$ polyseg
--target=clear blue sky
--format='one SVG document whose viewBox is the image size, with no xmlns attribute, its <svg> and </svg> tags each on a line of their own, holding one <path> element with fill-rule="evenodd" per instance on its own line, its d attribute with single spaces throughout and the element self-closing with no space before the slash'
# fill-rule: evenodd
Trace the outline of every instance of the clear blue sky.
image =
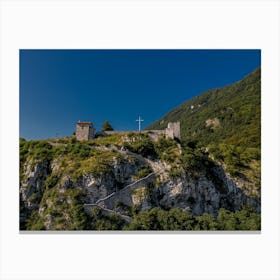
<svg viewBox="0 0 280 280">
<path fill-rule="evenodd" d="M 237 81 L 241 79 L 259 66 L 261 62 L 261 54 L 259 50 L 20 50 L 20 136 L 29 139 L 40 139 L 66 136 L 72 134 L 75 129 L 75 124 L 78 120 L 85 121 L 92 121 L 98 131 L 105 120 L 109 120 L 115 130 L 134 130 L 138 128 L 136 120 L 139 114 L 144 120 L 142 127 L 147 126 L 177 106 L 208 89 L 221 87 Z"/>
</svg>

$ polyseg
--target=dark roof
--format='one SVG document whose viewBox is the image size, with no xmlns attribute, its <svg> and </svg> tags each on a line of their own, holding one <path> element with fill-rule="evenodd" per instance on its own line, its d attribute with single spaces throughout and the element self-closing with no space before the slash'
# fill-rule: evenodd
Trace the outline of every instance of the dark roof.
<svg viewBox="0 0 280 280">
<path fill-rule="evenodd" d="M 82 122 L 78 121 L 77 124 L 85 124 L 92 125 L 92 122 Z"/>
</svg>

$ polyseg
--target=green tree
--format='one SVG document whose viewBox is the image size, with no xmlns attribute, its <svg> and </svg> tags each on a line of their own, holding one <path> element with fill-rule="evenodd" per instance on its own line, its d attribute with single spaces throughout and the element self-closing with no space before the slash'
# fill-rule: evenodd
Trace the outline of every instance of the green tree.
<svg viewBox="0 0 280 280">
<path fill-rule="evenodd" d="M 234 212 L 232 212 L 223 208 L 221 208 L 218 213 L 217 221 L 218 223 L 220 231 L 221 230 L 236 230 L 238 227 L 238 222 L 234 214 Z"/>
<path fill-rule="evenodd" d="M 113 131 L 114 130 L 112 126 L 108 120 L 106 120 L 102 126 L 102 131 Z"/>
<path fill-rule="evenodd" d="M 134 222 L 124 229 L 128 230 L 193 230 L 195 225 L 195 220 L 192 215 L 188 212 L 178 208 L 173 208 L 168 211 L 158 208 L 153 208 L 150 210 L 146 210 L 142 211 L 137 215 L 134 216 Z"/>
<path fill-rule="evenodd" d="M 131 143 L 126 143 L 124 144 L 125 148 L 126 148 L 131 151 L 131 152 L 140 154 L 145 157 L 149 156 L 154 158 L 157 157 L 157 152 L 155 151 L 155 147 L 153 142 L 147 135 L 141 134 L 135 137 Z"/>
<path fill-rule="evenodd" d="M 217 230 L 218 228 L 217 222 L 216 222 L 215 218 L 211 215 L 207 213 L 205 213 L 201 216 L 197 216 L 196 219 L 197 225 L 196 223 L 195 230 Z"/>
<path fill-rule="evenodd" d="M 244 205 L 242 209 L 236 212 L 235 213 L 235 218 L 237 219 L 238 223 L 238 230 L 260 230 L 261 228 L 261 216 L 254 211 L 253 207 L 252 207 L 248 205 Z"/>
</svg>

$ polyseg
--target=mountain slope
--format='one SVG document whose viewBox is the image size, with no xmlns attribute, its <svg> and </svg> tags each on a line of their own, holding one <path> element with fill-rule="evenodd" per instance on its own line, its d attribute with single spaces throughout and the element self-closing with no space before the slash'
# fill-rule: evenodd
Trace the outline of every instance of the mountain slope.
<svg viewBox="0 0 280 280">
<path fill-rule="evenodd" d="M 199 148 L 183 147 L 173 139 L 160 138 L 156 142 L 146 134 L 139 134 L 130 133 L 97 138 L 89 141 L 79 142 L 73 137 L 35 141 L 20 140 L 20 230 L 120 230 L 124 229 L 137 230 L 236 230 L 255 230 L 260 229 L 260 201 L 248 195 L 242 188 L 243 182 L 234 180 L 226 173 L 222 166 L 218 164 Z"/>
<path fill-rule="evenodd" d="M 233 175 L 247 180 L 254 193 L 260 196 L 260 170 L 261 126 L 261 69 L 258 68 L 242 80 L 228 86 L 221 88 L 209 90 L 202 94 L 182 104 L 148 127 L 147 129 L 161 129 L 165 127 L 168 122 L 180 121 L 181 127 L 182 142 L 188 142 L 193 141 L 201 146 L 206 147 L 216 159 L 220 160 L 226 166 L 228 171 Z"/>
<path fill-rule="evenodd" d="M 20 184 L 19 189 L 20 211 L 20 230 L 259 230 L 261 225 L 260 167 L 261 163 L 260 119 L 261 109 L 260 68 L 240 81 L 223 88 L 210 90 L 181 105 L 149 127 L 149 129 L 164 129 L 168 121 L 180 121 L 182 139 L 179 141 L 163 137 L 156 140 L 149 133 L 137 133 L 117 134 L 105 137 L 97 137 L 93 140 L 78 142 L 75 137 L 34 141 L 20 140 Z"/>
</svg>

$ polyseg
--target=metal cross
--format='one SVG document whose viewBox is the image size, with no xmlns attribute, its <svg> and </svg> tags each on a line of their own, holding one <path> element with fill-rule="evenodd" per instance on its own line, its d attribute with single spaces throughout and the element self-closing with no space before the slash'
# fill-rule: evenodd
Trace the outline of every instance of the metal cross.
<svg viewBox="0 0 280 280">
<path fill-rule="evenodd" d="M 141 119 L 140 115 L 139 117 L 136 121 L 138 122 L 139 127 L 139 131 L 141 131 L 141 122 L 145 121 L 142 119 Z"/>
</svg>

